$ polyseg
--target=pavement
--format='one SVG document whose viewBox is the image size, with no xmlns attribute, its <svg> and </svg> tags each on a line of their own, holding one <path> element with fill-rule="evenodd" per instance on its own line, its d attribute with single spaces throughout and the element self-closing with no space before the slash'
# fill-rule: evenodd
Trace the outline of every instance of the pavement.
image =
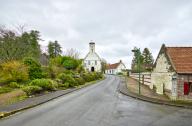
<svg viewBox="0 0 192 126">
<path fill-rule="evenodd" d="M 174 126 L 188 126 L 192 125 L 192 110 L 188 109 L 162 105 L 154 104 L 126 96 L 120 93 L 119 92 L 120 85 L 123 81 L 120 77 L 116 76 L 108 76 L 105 80 L 101 81 L 94 85 L 89 86 L 76 91 L 72 92 L 50 101 L 30 109 L 25 110 L 6 118 L 0 120 L 0 126 L 63 126 Z"/>
<path fill-rule="evenodd" d="M 123 77 L 122 81 L 124 82 L 119 85 L 119 90 L 121 93 L 130 97 L 145 101 L 158 104 L 165 105 L 173 106 L 177 107 L 181 107 L 189 109 L 192 109 L 192 106 L 190 102 L 190 104 L 186 102 L 179 102 L 170 100 L 167 96 L 163 95 L 160 95 L 154 92 L 153 90 L 149 89 L 149 87 L 145 85 L 141 84 L 141 93 L 139 96 L 138 91 L 138 81 L 132 78 Z"/>
<path fill-rule="evenodd" d="M 140 84 L 141 89 L 140 91 L 141 95 L 152 98 L 157 99 L 163 100 L 165 101 L 169 101 L 170 99 L 168 97 L 164 95 L 160 95 L 155 92 L 155 91 L 150 89 L 149 86 L 142 84 Z M 131 92 L 138 94 L 139 90 L 138 81 L 130 77 L 126 77 L 125 80 L 126 78 L 126 82 L 128 90 Z"/>
</svg>

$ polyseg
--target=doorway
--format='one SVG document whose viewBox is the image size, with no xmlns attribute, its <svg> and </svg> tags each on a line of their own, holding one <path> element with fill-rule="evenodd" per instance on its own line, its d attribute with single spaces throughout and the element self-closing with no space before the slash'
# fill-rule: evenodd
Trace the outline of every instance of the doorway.
<svg viewBox="0 0 192 126">
<path fill-rule="evenodd" d="M 95 71 L 94 67 L 91 67 L 91 72 L 94 72 Z"/>
</svg>

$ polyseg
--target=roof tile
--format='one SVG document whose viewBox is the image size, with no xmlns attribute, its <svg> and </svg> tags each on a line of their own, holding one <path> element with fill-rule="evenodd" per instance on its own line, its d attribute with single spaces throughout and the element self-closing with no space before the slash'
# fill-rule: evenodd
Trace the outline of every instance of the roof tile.
<svg viewBox="0 0 192 126">
<path fill-rule="evenodd" d="M 119 66 L 120 62 L 118 63 L 112 64 L 108 64 L 107 67 L 107 69 L 115 69 Z"/>
<path fill-rule="evenodd" d="M 192 47 L 166 47 L 166 51 L 170 58 L 174 66 L 177 73 L 192 73 Z"/>
</svg>

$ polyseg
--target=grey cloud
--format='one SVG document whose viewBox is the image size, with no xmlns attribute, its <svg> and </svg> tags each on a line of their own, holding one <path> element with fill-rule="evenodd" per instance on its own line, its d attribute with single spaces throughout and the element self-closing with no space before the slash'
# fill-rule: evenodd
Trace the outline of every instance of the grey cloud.
<svg viewBox="0 0 192 126">
<path fill-rule="evenodd" d="M 149 0 L 145 1 L 139 0 L 76 0 L 41 0 L 37 1 L 31 0 L 8 0 L 4 1 L 1 1 L 0 8 L 0 15 L 1 17 L 0 24 L 5 25 L 9 27 L 18 24 L 27 24 L 28 29 L 38 29 L 41 33 L 42 37 L 45 41 L 41 42 L 42 46 L 46 46 L 49 40 L 58 40 L 64 49 L 69 48 L 77 48 L 81 53 L 82 59 L 88 51 L 88 44 L 90 40 L 94 40 L 96 43 L 96 49 L 101 57 L 105 58 L 109 62 L 115 62 L 122 58 L 129 68 L 130 66 L 132 56 L 131 49 L 136 46 L 142 49 L 148 47 L 153 53 L 154 57 L 156 57 L 162 43 L 164 43 L 170 46 L 192 46 L 192 29 L 191 25 L 192 19 L 192 0 Z"/>
</svg>

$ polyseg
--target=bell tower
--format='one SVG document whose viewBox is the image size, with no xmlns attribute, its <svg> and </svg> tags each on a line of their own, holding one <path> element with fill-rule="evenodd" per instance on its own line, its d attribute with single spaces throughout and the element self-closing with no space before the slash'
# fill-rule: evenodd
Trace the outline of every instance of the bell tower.
<svg viewBox="0 0 192 126">
<path fill-rule="evenodd" d="M 91 41 L 89 44 L 89 51 L 90 53 L 94 53 L 95 51 L 95 42 Z"/>
</svg>

